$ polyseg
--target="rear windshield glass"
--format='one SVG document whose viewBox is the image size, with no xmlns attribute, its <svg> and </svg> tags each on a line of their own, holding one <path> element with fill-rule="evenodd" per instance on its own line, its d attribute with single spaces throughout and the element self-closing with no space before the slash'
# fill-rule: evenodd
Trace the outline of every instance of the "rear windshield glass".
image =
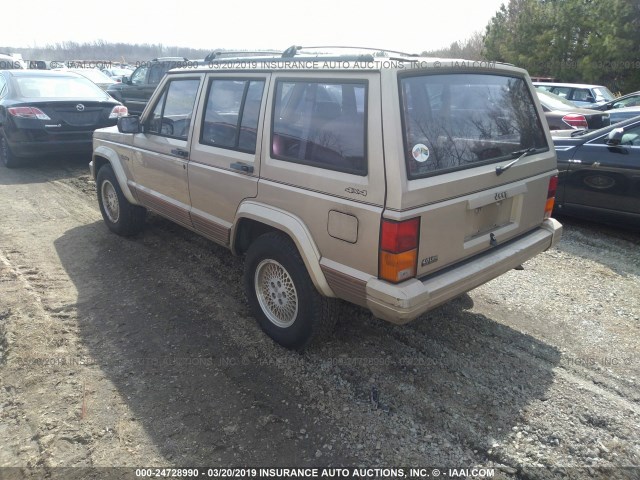
<svg viewBox="0 0 640 480">
<path fill-rule="evenodd" d="M 401 100 L 403 119 L 405 154 L 408 176 L 413 179 L 499 161 L 514 157 L 519 150 L 535 148 L 538 152 L 548 150 L 544 129 L 537 114 L 532 97 L 526 83 L 522 78 L 483 74 L 444 74 L 406 77 L 401 79 Z"/>
<path fill-rule="evenodd" d="M 105 100 L 106 95 L 102 89 L 86 78 L 73 76 L 38 76 L 30 77 L 22 76 L 15 79 L 21 97 L 34 98 L 94 98 L 100 100 Z"/>
</svg>

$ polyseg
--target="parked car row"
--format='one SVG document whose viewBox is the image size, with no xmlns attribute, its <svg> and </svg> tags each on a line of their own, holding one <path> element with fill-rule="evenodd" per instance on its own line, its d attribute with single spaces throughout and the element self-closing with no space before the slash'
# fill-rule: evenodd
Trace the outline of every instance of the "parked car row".
<svg viewBox="0 0 640 480">
<path fill-rule="evenodd" d="M 571 105 L 575 111 L 571 112 L 577 115 L 569 117 L 562 122 L 558 120 L 558 115 L 546 114 L 551 131 L 566 128 L 563 124 L 569 125 L 570 128 L 590 129 L 599 128 L 606 125 L 606 119 L 600 127 L 586 118 L 582 119 L 578 115 L 584 115 L 585 111 L 579 112 L 578 108 L 589 109 L 591 117 L 597 117 L 593 110 L 605 112 L 609 117 L 609 122 L 613 124 L 640 115 L 640 91 L 634 92 L 615 98 L 607 87 L 596 85 L 559 83 L 545 82 L 533 82 L 539 93 L 544 92 L 545 96 L 539 98 L 543 104 L 548 106 L 545 110 L 554 110 L 551 103 L 558 107 L 562 102 L 567 108 L 555 108 L 559 110 L 569 112 Z"/>
<path fill-rule="evenodd" d="M 26 76 L 24 80 L 15 80 L 10 72 L 4 72 L 0 78 L 0 158 L 6 166 L 18 166 L 22 158 L 36 155 L 43 151 L 88 151 L 92 129 L 112 124 L 127 111 L 134 114 L 142 112 L 157 85 L 168 70 L 185 62 L 183 57 L 166 57 L 153 60 L 140 66 L 131 75 L 127 69 L 110 69 L 109 73 L 115 77 L 122 74 L 124 81 L 118 84 L 97 69 L 65 69 L 56 77 L 57 87 L 33 88 L 36 77 Z M 618 202 L 620 196 L 631 197 L 638 188 L 634 179 L 638 169 L 638 149 L 635 143 L 628 144 L 629 135 L 618 147 L 607 144 L 605 137 L 618 126 L 606 127 L 640 116 L 640 96 L 640 92 L 635 92 L 604 103 L 594 103 L 590 109 L 577 107 L 568 98 L 577 99 L 579 91 L 587 99 L 600 99 L 608 96 L 605 87 L 590 85 L 555 84 L 547 82 L 533 82 L 537 87 L 536 92 L 557 148 L 560 173 L 559 199 L 556 205 L 556 212 L 577 215 L 593 208 L 580 199 L 595 197 L 585 192 L 581 198 L 576 192 L 596 188 L 594 181 L 585 180 L 582 185 L 575 179 L 578 172 L 583 176 L 587 163 L 582 157 L 586 152 L 603 158 L 593 162 L 599 174 L 598 198 L 602 199 L 608 194 L 612 200 L 601 204 L 600 217 L 610 216 L 610 221 L 620 221 L 623 216 L 628 224 L 630 218 L 640 213 L 632 208 L 621 209 L 625 202 Z M 618 171 L 615 183 L 613 175 L 604 180 L 604 165 L 609 165 L 612 160 L 622 160 L 633 174 L 623 182 Z M 73 98 L 68 95 L 72 88 L 79 88 L 78 76 L 87 77 L 119 101 L 100 96 L 84 82 Z M 89 107 L 84 113 L 68 111 L 79 105 Z M 94 107 L 96 101 L 101 102 L 103 114 L 98 116 Z M 573 137 L 559 131 L 573 129 Z M 38 77 L 38 82 L 45 82 L 46 76 Z M 72 80 L 65 89 L 60 86 Z M 629 186 L 628 190 L 622 188 L 623 183 Z M 629 122 L 622 125 L 627 131 Z M 329 88 L 327 95 L 334 95 Z M 586 129 L 587 133 L 575 132 Z"/>
<path fill-rule="evenodd" d="M 577 84 L 548 82 L 534 82 L 534 85 L 539 89 L 548 91 L 572 102 L 575 106 L 580 107 L 593 108 L 596 106 L 603 105 L 608 102 L 615 100 L 615 96 L 607 87 L 600 85 Z"/>
<path fill-rule="evenodd" d="M 94 130 L 116 124 L 118 118 L 127 114 L 127 108 L 85 77 L 71 71 L 27 70 L 0 70 L 0 159 L 6 167 L 15 167 L 20 165 L 24 158 L 54 153 L 90 153 L 92 144 L 92 137 Z"/>
<path fill-rule="evenodd" d="M 542 106 L 550 130 L 563 130 L 568 128 L 579 129 L 597 129 L 610 125 L 610 116 L 608 113 L 584 108 L 577 107 L 572 103 L 564 98 L 544 90 L 537 90 L 537 95 Z"/>
<path fill-rule="evenodd" d="M 640 116 L 594 131 L 576 131 L 553 137 L 558 160 L 559 180 L 555 208 L 555 212 L 628 227 L 640 228 Z"/>
</svg>

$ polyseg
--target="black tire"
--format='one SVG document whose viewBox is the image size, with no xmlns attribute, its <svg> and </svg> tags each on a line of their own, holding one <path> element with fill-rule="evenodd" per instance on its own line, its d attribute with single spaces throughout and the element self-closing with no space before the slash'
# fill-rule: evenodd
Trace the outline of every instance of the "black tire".
<svg viewBox="0 0 640 480">
<path fill-rule="evenodd" d="M 0 157 L 5 167 L 10 168 L 14 168 L 18 167 L 21 163 L 19 157 L 16 157 L 10 149 L 7 141 L 4 135 L 0 134 Z"/>
<path fill-rule="evenodd" d="M 120 187 L 112 168 L 109 164 L 105 164 L 98 171 L 96 184 L 98 200 L 103 219 L 110 230 L 122 236 L 129 236 L 137 234 L 143 229 L 145 221 L 146 211 L 143 207 L 131 204 L 124 195 Z"/>
<path fill-rule="evenodd" d="M 244 277 L 245 290 L 252 312 L 263 331 L 279 344 L 287 348 L 301 350 L 329 336 L 336 322 L 339 308 L 337 300 L 325 297 L 319 294 L 310 278 L 303 261 L 296 247 L 288 237 L 278 232 L 272 232 L 260 236 L 250 247 L 245 258 Z M 263 290 L 258 286 L 263 284 Z"/>
</svg>

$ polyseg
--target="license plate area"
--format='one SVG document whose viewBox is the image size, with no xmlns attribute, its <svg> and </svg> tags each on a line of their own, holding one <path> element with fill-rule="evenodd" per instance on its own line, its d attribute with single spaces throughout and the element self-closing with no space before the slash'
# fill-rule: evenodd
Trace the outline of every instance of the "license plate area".
<svg viewBox="0 0 640 480">
<path fill-rule="evenodd" d="M 486 234 L 500 228 L 510 224 L 513 220 L 513 207 L 514 197 L 469 209 L 467 210 L 466 223 L 465 242 Z"/>
</svg>

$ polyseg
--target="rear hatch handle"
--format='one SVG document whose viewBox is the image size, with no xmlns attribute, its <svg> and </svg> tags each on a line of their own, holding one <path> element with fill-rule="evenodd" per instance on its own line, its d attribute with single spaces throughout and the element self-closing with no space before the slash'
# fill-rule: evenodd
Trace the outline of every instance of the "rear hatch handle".
<svg viewBox="0 0 640 480">
<path fill-rule="evenodd" d="M 536 151 L 535 147 L 530 147 L 530 148 L 522 150 L 515 151 L 510 153 L 511 156 L 518 156 L 517 158 L 505 165 L 496 167 L 496 175 L 498 176 L 500 175 L 510 168 L 521 159 L 527 155 Z"/>
</svg>

